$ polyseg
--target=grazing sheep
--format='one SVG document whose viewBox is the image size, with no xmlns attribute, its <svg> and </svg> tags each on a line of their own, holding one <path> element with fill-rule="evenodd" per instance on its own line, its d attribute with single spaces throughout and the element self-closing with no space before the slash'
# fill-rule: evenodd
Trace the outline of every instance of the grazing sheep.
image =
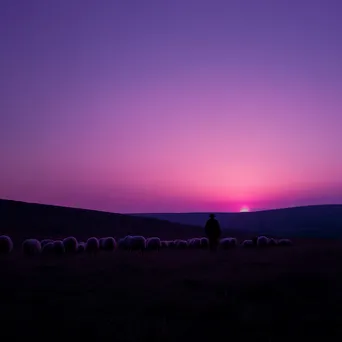
<svg viewBox="0 0 342 342">
<path fill-rule="evenodd" d="M 54 254 L 55 250 L 54 252 L 54 242 L 49 242 L 45 244 L 42 247 L 42 249 L 41 254 L 44 255 L 49 255 Z"/>
<path fill-rule="evenodd" d="M 201 247 L 201 239 L 199 238 L 193 238 L 192 240 L 191 238 L 188 244 L 189 248 L 194 249 L 200 249 Z"/>
<path fill-rule="evenodd" d="M 278 241 L 278 246 L 292 246 L 293 244 L 291 240 L 287 239 L 281 239 L 279 240 Z"/>
<path fill-rule="evenodd" d="M 257 246 L 260 247 L 267 247 L 269 244 L 269 239 L 265 236 L 259 236 L 257 239 Z"/>
<path fill-rule="evenodd" d="M 169 242 L 167 241 L 163 241 L 165 240 L 161 241 L 161 248 L 164 249 L 168 248 L 169 244 Z"/>
<path fill-rule="evenodd" d="M 96 237 L 92 237 L 87 240 L 86 245 L 85 251 L 89 253 L 94 253 L 98 251 L 99 249 L 100 248 L 98 239 Z"/>
<path fill-rule="evenodd" d="M 54 241 L 51 239 L 43 239 L 41 242 L 41 247 L 43 248 L 46 244 L 51 243 Z"/>
<path fill-rule="evenodd" d="M 146 240 L 146 249 L 149 250 L 155 250 L 159 251 L 161 247 L 161 242 L 160 238 L 156 237 L 151 237 Z"/>
<path fill-rule="evenodd" d="M 99 243 L 100 249 L 102 249 L 103 243 L 106 238 L 104 237 L 98 239 Z"/>
<path fill-rule="evenodd" d="M 168 247 L 171 249 L 176 249 L 177 246 L 175 241 L 171 240 L 173 241 L 168 241 Z"/>
<path fill-rule="evenodd" d="M 201 237 L 201 247 L 202 249 L 206 249 L 209 248 L 209 242 L 208 238 L 203 237 L 202 239 Z"/>
<path fill-rule="evenodd" d="M 189 248 L 193 248 L 193 242 L 194 238 L 189 239 L 185 240 L 186 241 Z"/>
<path fill-rule="evenodd" d="M 146 239 L 142 236 L 130 236 L 127 241 L 128 245 L 128 249 L 131 251 L 139 251 L 143 252 L 146 248 L 147 242 L 146 244 Z"/>
<path fill-rule="evenodd" d="M 118 240 L 118 248 L 124 250 L 129 250 L 129 246 L 130 240 L 132 237 L 131 235 L 129 235 L 125 236 L 125 237 Z"/>
<path fill-rule="evenodd" d="M 53 248 L 54 254 L 60 255 L 64 254 L 65 250 L 65 247 L 63 241 L 59 240 L 57 240 L 53 242 Z"/>
<path fill-rule="evenodd" d="M 255 247 L 255 244 L 253 240 L 244 240 L 242 243 L 242 247 L 248 248 Z"/>
<path fill-rule="evenodd" d="M 269 246 L 274 246 L 278 245 L 278 241 L 277 240 L 273 238 L 269 238 L 268 242 Z"/>
<path fill-rule="evenodd" d="M 176 240 L 176 248 L 179 249 L 186 249 L 188 248 L 188 244 L 186 240 Z"/>
<path fill-rule="evenodd" d="M 105 237 L 107 238 L 102 238 L 100 244 L 100 248 L 105 251 L 112 251 L 116 249 L 117 245 L 116 240 L 112 237 Z"/>
<path fill-rule="evenodd" d="M 235 248 L 238 244 L 238 240 L 235 238 L 230 238 L 231 245 L 234 247 L 235 245 Z"/>
<path fill-rule="evenodd" d="M 128 249 L 127 246 L 127 244 L 125 238 L 120 238 L 117 243 L 118 249 L 124 249 L 122 250 Z"/>
<path fill-rule="evenodd" d="M 77 253 L 81 253 L 85 251 L 85 246 L 86 246 L 85 242 L 79 242 L 77 248 Z"/>
<path fill-rule="evenodd" d="M 236 247 L 237 243 L 237 240 L 234 238 L 224 238 L 220 240 L 220 244 L 221 248 L 225 250 L 228 249 L 235 247 Z"/>
<path fill-rule="evenodd" d="M 78 242 L 76 238 L 71 236 L 72 237 L 68 237 L 64 239 L 63 238 L 63 243 L 65 251 L 65 252 L 69 253 L 73 253 L 77 252 Z"/>
<path fill-rule="evenodd" d="M 28 239 L 24 241 L 22 245 L 23 253 L 26 255 L 31 256 L 39 254 L 41 251 L 41 246 L 40 242 L 36 239 Z"/>
<path fill-rule="evenodd" d="M 13 249 L 13 243 L 10 237 L 5 235 L 1 235 L 3 236 L 0 236 L 0 254 L 9 254 Z"/>
</svg>

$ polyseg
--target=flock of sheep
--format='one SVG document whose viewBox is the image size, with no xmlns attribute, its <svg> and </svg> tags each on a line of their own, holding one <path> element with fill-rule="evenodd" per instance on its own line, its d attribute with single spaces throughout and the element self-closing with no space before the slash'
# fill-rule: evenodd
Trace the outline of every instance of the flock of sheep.
<svg viewBox="0 0 342 342">
<path fill-rule="evenodd" d="M 157 237 L 146 238 L 142 236 L 135 236 L 129 235 L 116 241 L 113 237 L 98 238 L 94 237 L 89 238 L 86 242 L 78 242 L 76 238 L 72 237 L 68 237 L 62 240 L 45 239 L 41 241 L 34 239 L 27 239 L 22 244 L 22 250 L 25 255 L 35 255 L 39 254 L 46 255 L 52 255 L 68 253 L 81 253 L 83 252 L 94 253 L 101 250 L 108 251 L 113 251 L 117 249 L 129 251 L 158 251 L 162 249 L 209 249 L 209 240 L 205 237 L 199 238 L 194 238 L 187 240 L 162 240 Z M 245 248 L 254 247 L 288 246 L 292 246 L 292 241 L 288 239 L 279 239 L 269 238 L 265 236 L 260 236 L 250 240 L 244 240 L 240 246 Z M 0 238 L 0 254 L 9 254 L 13 249 L 13 244 L 12 240 L 9 236 L 3 235 Z M 220 248 L 226 250 L 239 246 L 237 238 L 221 238 L 219 245 Z"/>
</svg>

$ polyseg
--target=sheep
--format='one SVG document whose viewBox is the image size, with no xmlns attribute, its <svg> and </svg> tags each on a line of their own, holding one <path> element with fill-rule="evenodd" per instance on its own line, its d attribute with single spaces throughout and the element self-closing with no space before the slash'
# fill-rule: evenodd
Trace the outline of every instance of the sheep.
<svg viewBox="0 0 342 342">
<path fill-rule="evenodd" d="M 103 245 L 106 238 L 105 237 L 101 237 L 103 238 L 98 239 L 99 243 L 99 246 L 101 250 L 103 249 Z"/>
<path fill-rule="evenodd" d="M 242 243 L 242 247 L 248 248 L 255 247 L 254 241 L 252 240 L 244 240 Z"/>
<path fill-rule="evenodd" d="M 209 248 L 209 242 L 208 238 L 203 237 L 202 239 L 201 237 L 201 247 L 202 249 L 206 249 Z"/>
<path fill-rule="evenodd" d="M 143 252 L 146 248 L 147 244 L 146 239 L 142 236 L 130 236 L 127 241 L 129 251 L 139 251 Z"/>
<path fill-rule="evenodd" d="M 293 244 L 291 240 L 287 239 L 281 239 L 279 240 L 278 241 L 278 246 L 292 246 Z"/>
<path fill-rule="evenodd" d="M 186 249 L 188 248 L 188 244 L 186 240 L 176 240 L 176 248 L 179 249 Z"/>
<path fill-rule="evenodd" d="M 190 239 L 188 244 L 189 246 L 189 248 L 193 249 L 197 249 L 201 248 L 201 239 L 199 238 L 192 238 L 194 239 Z"/>
<path fill-rule="evenodd" d="M 221 248 L 226 249 L 224 250 L 229 249 L 236 246 L 237 244 L 237 240 L 234 238 L 224 238 L 220 240 L 220 244 Z"/>
<path fill-rule="evenodd" d="M 100 248 L 105 251 L 112 251 L 116 249 L 117 245 L 116 240 L 112 237 L 108 237 L 100 239 Z"/>
<path fill-rule="evenodd" d="M 42 249 L 41 254 L 44 255 L 49 255 L 54 254 L 54 242 L 49 242 L 45 244 L 42 247 Z"/>
<path fill-rule="evenodd" d="M 85 251 L 85 245 L 87 245 L 83 242 L 79 242 L 77 248 L 77 253 L 81 253 Z"/>
<path fill-rule="evenodd" d="M 65 252 L 69 253 L 73 253 L 77 252 L 78 242 L 76 238 L 71 236 L 64 239 L 63 238 L 63 243 L 65 251 Z"/>
<path fill-rule="evenodd" d="M 176 242 L 172 240 L 173 241 L 168 241 L 168 247 L 171 249 L 176 249 Z"/>
<path fill-rule="evenodd" d="M 267 247 L 269 244 L 269 239 L 265 236 L 258 236 L 257 241 L 257 246 L 260 247 Z"/>
<path fill-rule="evenodd" d="M 57 240 L 53 242 L 53 248 L 54 254 L 60 255 L 64 254 L 65 250 L 65 246 L 63 242 L 64 241 L 59 240 Z"/>
<path fill-rule="evenodd" d="M 99 247 L 99 242 L 97 238 L 96 237 L 92 237 L 87 240 L 86 245 L 85 251 L 89 253 L 94 253 L 98 251 L 100 246 Z"/>
<path fill-rule="evenodd" d="M 0 237 L 0 254 L 9 254 L 13 249 L 13 244 L 12 240 L 9 236 L 3 235 L 1 236 Z"/>
<path fill-rule="evenodd" d="M 160 238 L 156 237 L 151 237 L 146 240 L 146 249 L 149 250 L 155 250 L 159 251 L 161 247 L 161 242 Z"/>
<path fill-rule="evenodd" d="M 167 241 L 163 240 L 162 242 L 161 240 L 161 248 L 165 249 L 169 247 L 169 241 Z"/>
<path fill-rule="evenodd" d="M 46 244 L 51 243 L 54 241 L 51 239 L 44 239 L 42 240 L 41 241 L 41 247 L 43 248 Z"/>
<path fill-rule="evenodd" d="M 125 238 L 121 238 L 119 239 L 118 240 L 117 245 L 118 249 L 125 249 L 123 250 L 127 249 L 127 244 Z"/>
<path fill-rule="evenodd" d="M 273 238 L 269 238 L 268 243 L 269 246 L 274 246 L 278 245 L 278 241 L 277 240 Z"/>
<path fill-rule="evenodd" d="M 129 242 L 132 237 L 131 235 L 128 235 L 123 238 L 119 239 L 117 244 L 119 249 L 128 250 L 129 250 Z"/>
<path fill-rule="evenodd" d="M 39 254 L 41 251 L 41 246 L 40 242 L 36 239 L 27 239 L 23 242 L 22 247 L 23 253 L 26 255 L 31 256 Z"/>
</svg>

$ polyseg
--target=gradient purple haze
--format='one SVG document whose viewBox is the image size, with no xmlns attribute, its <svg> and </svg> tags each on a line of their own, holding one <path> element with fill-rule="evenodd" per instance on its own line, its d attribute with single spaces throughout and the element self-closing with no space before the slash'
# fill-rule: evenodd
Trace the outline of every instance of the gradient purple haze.
<svg viewBox="0 0 342 342">
<path fill-rule="evenodd" d="M 1 0 L 0 5 L 1 69 L 0 86 L 0 197 L 27 201 L 123 212 L 237 211 L 245 204 L 252 209 L 311 204 L 342 203 L 342 20 L 342 3 L 338 0 L 237 0 L 233 1 L 197 0 L 78 1 L 74 0 Z"/>
</svg>

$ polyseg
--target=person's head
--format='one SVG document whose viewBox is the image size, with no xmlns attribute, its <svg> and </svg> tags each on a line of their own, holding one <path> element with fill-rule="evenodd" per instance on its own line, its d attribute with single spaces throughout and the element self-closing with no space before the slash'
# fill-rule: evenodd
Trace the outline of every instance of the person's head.
<svg viewBox="0 0 342 342">
<path fill-rule="evenodd" d="M 212 219 L 215 218 L 215 214 L 211 213 L 213 214 L 211 214 L 208 216 Z"/>
</svg>

